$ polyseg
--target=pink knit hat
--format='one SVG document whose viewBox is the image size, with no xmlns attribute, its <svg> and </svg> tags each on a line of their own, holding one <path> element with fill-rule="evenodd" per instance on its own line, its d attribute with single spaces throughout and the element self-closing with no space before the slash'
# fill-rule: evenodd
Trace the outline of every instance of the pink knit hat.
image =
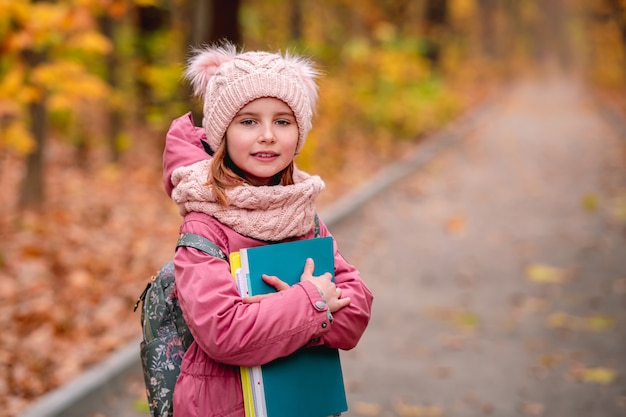
<svg viewBox="0 0 626 417">
<path fill-rule="evenodd" d="M 203 125 L 206 131 L 207 141 L 213 151 L 217 150 L 230 123 L 239 110 L 251 101 L 263 97 L 272 97 L 280 99 L 290 107 L 296 119 L 299 131 L 299 137 L 296 153 L 301 150 L 308 132 L 311 128 L 311 121 L 317 98 L 317 87 L 315 80 L 319 73 L 308 59 L 287 54 L 271 53 L 258 51 L 254 52 L 237 53 L 235 45 L 225 44 L 218 47 L 209 47 L 195 51 L 194 55 L 189 61 L 184 76 L 191 82 L 195 96 L 204 98 L 203 115 Z"/>
</svg>

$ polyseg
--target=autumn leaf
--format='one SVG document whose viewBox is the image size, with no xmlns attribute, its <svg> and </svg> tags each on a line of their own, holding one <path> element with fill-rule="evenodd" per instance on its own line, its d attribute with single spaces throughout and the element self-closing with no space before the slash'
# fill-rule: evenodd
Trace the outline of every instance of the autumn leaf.
<svg viewBox="0 0 626 417">
<path fill-rule="evenodd" d="M 617 222 L 622 223 L 626 223 L 626 196 L 621 196 L 615 200 L 615 201 L 612 205 L 611 212 L 613 217 Z"/>
<path fill-rule="evenodd" d="M 522 410 L 523 414 L 527 416 L 534 417 L 542 417 L 545 413 L 545 405 L 541 403 L 529 402 L 527 402 L 523 404 Z"/>
<path fill-rule="evenodd" d="M 587 194 L 582 197 L 581 202 L 583 208 L 587 211 L 588 211 L 592 212 L 597 210 L 599 206 L 599 204 L 598 197 L 594 194 Z"/>
<path fill-rule="evenodd" d="M 539 363 L 541 367 L 548 368 L 553 368 L 561 362 L 561 358 L 557 355 L 549 354 L 545 354 L 547 355 L 542 355 L 539 359 Z"/>
<path fill-rule="evenodd" d="M 607 315 L 601 314 L 595 314 L 589 317 L 580 317 L 560 312 L 554 312 L 546 320 L 548 327 L 572 330 L 577 331 L 604 331 L 612 329 L 614 326 L 614 319 Z"/>
<path fill-rule="evenodd" d="M 561 283 L 565 281 L 567 277 L 567 271 L 563 269 L 541 264 L 532 264 L 525 269 L 526 277 L 530 280 L 534 282 L 541 283 Z"/>
<path fill-rule="evenodd" d="M 583 366 L 579 366 L 571 369 L 569 374 L 576 379 L 588 383 L 602 385 L 609 385 L 616 379 L 617 375 L 615 371 L 609 368 L 603 367 L 596 367 L 588 368 Z"/>
<path fill-rule="evenodd" d="M 454 216 L 447 219 L 446 224 L 446 229 L 449 233 L 456 234 L 460 234 L 465 231 L 466 225 L 465 218 L 461 216 Z"/>
<path fill-rule="evenodd" d="M 380 415 L 382 411 L 382 408 L 380 404 L 363 402 L 356 402 L 354 405 L 354 410 L 357 414 L 368 417 L 375 417 Z"/>
<path fill-rule="evenodd" d="M 454 321 L 458 327 L 465 328 L 473 328 L 477 327 L 480 321 L 478 316 L 474 313 L 469 311 L 465 311 L 460 313 L 456 316 Z"/>
<path fill-rule="evenodd" d="M 444 415 L 444 411 L 441 407 L 433 405 L 432 406 L 428 406 L 416 404 L 410 404 L 399 401 L 394 404 L 394 411 L 401 417 L 440 417 Z"/>
<path fill-rule="evenodd" d="M 141 398 L 143 399 L 138 399 L 134 401 L 132 406 L 133 410 L 143 413 L 148 414 L 151 412 L 150 407 L 148 403 L 145 398 Z"/>
<path fill-rule="evenodd" d="M 476 313 L 466 309 L 458 307 L 436 307 L 429 309 L 428 314 L 433 318 L 445 321 L 448 324 L 457 328 L 468 329 L 474 329 L 480 324 L 480 318 Z"/>
<path fill-rule="evenodd" d="M 607 315 L 601 314 L 596 314 L 586 319 L 588 328 L 595 331 L 602 331 L 609 330 L 613 328 L 615 324 L 615 320 L 611 317 Z"/>
<path fill-rule="evenodd" d="M 578 330 L 580 329 L 580 320 L 570 315 L 560 312 L 555 312 L 548 316 L 547 320 L 546 320 L 548 327 L 561 329 Z"/>
</svg>

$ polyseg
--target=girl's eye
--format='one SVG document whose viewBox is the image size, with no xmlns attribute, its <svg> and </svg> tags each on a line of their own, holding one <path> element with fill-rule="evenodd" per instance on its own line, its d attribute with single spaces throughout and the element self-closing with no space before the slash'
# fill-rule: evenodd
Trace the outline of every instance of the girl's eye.
<svg viewBox="0 0 626 417">
<path fill-rule="evenodd" d="M 289 125 L 290 123 L 289 121 L 284 119 L 281 119 L 276 121 L 276 124 L 281 125 Z"/>
<path fill-rule="evenodd" d="M 246 125 L 250 125 L 254 124 L 254 120 L 250 119 L 245 119 L 241 121 L 241 124 Z"/>
</svg>

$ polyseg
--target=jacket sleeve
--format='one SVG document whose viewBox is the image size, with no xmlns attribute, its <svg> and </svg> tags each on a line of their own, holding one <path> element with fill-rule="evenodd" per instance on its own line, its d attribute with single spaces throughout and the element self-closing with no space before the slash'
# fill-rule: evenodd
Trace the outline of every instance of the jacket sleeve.
<svg viewBox="0 0 626 417">
<path fill-rule="evenodd" d="M 345 260 L 338 250 L 337 243 L 335 240 L 335 283 L 342 291 L 342 297 L 351 297 L 351 304 L 334 313 L 331 331 L 323 335 L 319 340 L 315 339 L 309 345 L 323 345 L 344 350 L 348 350 L 355 347 L 363 334 L 369 322 L 373 299 L 373 295 L 360 276 L 359 271 Z M 330 235 L 325 225 L 321 223 L 321 236 Z"/>
<path fill-rule="evenodd" d="M 180 247 L 174 258 L 176 279 L 176 292 L 186 321 L 198 345 L 214 360 L 221 363 L 242 366 L 257 366 L 289 354 L 306 345 L 313 339 L 319 339 L 330 330 L 325 304 L 315 286 L 309 282 L 297 284 L 286 290 L 275 294 L 258 303 L 244 304 L 238 293 L 228 262 L 211 256 L 192 248 Z M 197 233 L 211 239 L 228 254 L 226 236 L 198 221 L 186 221 L 181 228 L 181 232 Z"/>
</svg>

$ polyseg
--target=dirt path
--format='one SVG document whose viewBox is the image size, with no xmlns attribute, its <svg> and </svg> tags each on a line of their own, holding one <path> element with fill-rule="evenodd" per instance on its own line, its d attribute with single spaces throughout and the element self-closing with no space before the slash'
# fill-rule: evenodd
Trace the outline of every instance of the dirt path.
<svg viewBox="0 0 626 417">
<path fill-rule="evenodd" d="M 366 205 L 348 221 L 332 229 L 346 258 L 358 266 L 376 295 L 372 321 L 358 348 L 343 355 L 351 409 L 347 416 L 386 416 L 417 417 L 494 415 L 501 416 L 609 417 L 626 415 L 626 137 L 622 137 L 605 122 L 584 90 L 572 80 L 550 79 L 519 84 L 500 101 L 472 135 Z"/>
</svg>

